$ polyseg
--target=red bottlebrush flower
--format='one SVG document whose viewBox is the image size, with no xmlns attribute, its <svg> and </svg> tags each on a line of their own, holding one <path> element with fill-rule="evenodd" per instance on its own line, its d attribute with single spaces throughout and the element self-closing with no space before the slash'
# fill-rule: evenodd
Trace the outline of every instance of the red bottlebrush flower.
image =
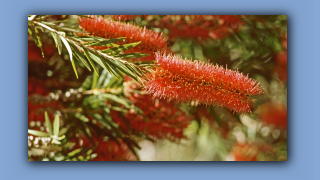
<svg viewBox="0 0 320 180">
<path fill-rule="evenodd" d="M 287 82 L 287 51 L 283 51 L 279 53 L 276 57 L 277 65 L 275 69 L 273 70 L 280 75 L 279 76 L 279 77 L 282 81 Z"/>
<path fill-rule="evenodd" d="M 239 72 L 230 70 L 217 65 L 215 66 L 201 62 L 194 62 L 182 59 L 176 56 L 162 54 L 160 53 L 156 53 L 156 59 L 159 66 L 155 68 L 152 72 L 146 75 L 146 79 L 145 86 L 146 90 L 156 97 L 162 98 L 172 99 L 185 102 L 188 101 L 195 101 L 201 104 L 223 106 L 230 110 L 238 113 L 243 112 L 251 112 L 250 108 L 252 100 L 248 95 L 257 95 L 262 93 L 261 87 L 253 80 Z"/>
<path fill-rule="evenodd" d="M 239 26 L 243 24 L 239 16 L 229 15 L 169 15 L 162 18 L 159 23 L 157 20 L 154 24 L 155 26 L 168 29 L 170 31 L 169 34 L 170 39 L 181 38 L 193 38 L 199 41 L 206 40 L 210 38 L 216 39 L 220 39 L 225 37 L 230 34 L 228 29 L 232 29 L 234 31 L 238 31 Z"/>
<path fill-rule="evenodd" d="M 155 140 L 160 139 L 165 139 L 169 140 L 173 142 L 177 142 L 185 137 L 183 131 L 189 124 L 191 120 L 191 117 L 186 117 L 185 113 L 180 110 L 173 102 L 168 102 L 165 100 L 154 99 L 151 95 L 147 94 L 140 94 L 133 92 L 141 87 L 137 84 L 132 81 L 128 81 L 126 86 L 125 93 L 132 102 L 139 108 L 143 111 L 144 116 L 141 115 L 134 112 L 128 112 L 125 117 L 129 123 L 129 127 L 119 113 L 112 111 L 111 114 L 112 119 L 121 127 L 122 131 L 128 133 L 130 128 L 132 134 L 140 134 L 140 132 L 146 135 Z M 132 83 L 129 86 L 128 83 Z"/>
<path fill-rule="evenodd" d="M 113 19 L 120 20 L 124 20 L 124 21 L 128 20 L 132 20 L 136 18 L 137 17 L 142 17 L 142 16 L 146 17 L 148 15 L 111 15 Z"/>
<path fill-rule="evenodd" d="M 287 129 L 287 108 L 283 105 L 277 105 L 269 104 L 270 103 L 260 106 L 261 111 L 259 115 L 259 119 L 260 119 L 268 124 L 273 124 L 284 129 Z"/>
<path fill-rule="evenodd" d="M 165 50 L 167 47 L 167 38 L 163 37 L 162 34 L 156 33 L 149 30 L 145 28 L 141 28 L 137 26 L 116 21 L 105 19 L 101 17 L 98 18 L 94 16 L 89 16 L 92 18 L 87 18 L 83 17 L 79 19 L 78 23 L 83 29 L 92 35 L 102 37 L 108 39 L 122 37 L 126 37 L 125 41 L 120 43 L 121 44 L 128 43 L 132 43 L 142 41 L 139 45 L 131 49 L 130 52 L 141 52 L 151 54 L 151 56 L 144 57 L 139 59 L 145 61 L 150 60 L 154 60 L 153 53 L 158 50 Z M 125 51 L 124 53 L 128 53 L 130 51 Z"/>
<path fill-rule="evenodd" d="M 236 144 L 233 149 L 233 150 L 231 154 L 234 156 L 236 162 L 237 161 L 257 161 L 257 158 L 256 158 L 258 151 L 258 147 L 256 145 L 250 144 Z"/>
</svg>

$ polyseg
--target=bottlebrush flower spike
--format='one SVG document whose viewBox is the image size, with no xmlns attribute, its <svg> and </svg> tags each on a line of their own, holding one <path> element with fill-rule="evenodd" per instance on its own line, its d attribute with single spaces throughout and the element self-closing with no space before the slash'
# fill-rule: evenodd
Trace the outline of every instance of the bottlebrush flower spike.
<svg viewBox="0 0 320 180">
<path fill-rule="evenodd" d="M 120 20 L 131 20 L 136 18 L 137 17 L 141 17 L 142 16 L 146 17 L 148 15 L 111 15 L 113 19 Z"/>
<path fill-rule="evenodd" d="M 153 52 L 160 50 L 165 50 L 167 47 L 167 38 L 163 37 L 161 33 L 160 34 L 147 29 L 146 27 L 142 28 L 128 23 L 124 23 L 117 21 L 115 21 L 101 17 L 98 18 L 94 16 L 90 16 L 91 18 L 81 17 L 78 22 L 81 27 L 86 31 L 92 35 L 102 37 L 108 39 L 116 38 L 121 37 L 126 37 L 125 41 L 118 44 L 132 43 L 142 41 L 139 45 L 129 50 L 132 52 L 141 52 L 146 53 L 152 55 L 139 59 L 140 60 L 146 61 L 150 60 L 154 60 L 154 56 L 152 56 Z M 125 50 L 124 53 L 128 53 Z"/>
<path fill-rule="evenodd" d="M 253 80 L 239 72 L 230 70 L 217 65 L 206 64 L 202 62 L 183 60 L 179 57 L 160 53 L 155 53 L 156 59 L 159 66 L 155 68 L 152 72 L 146 75 L 145 89 L 156 97 L 178 100 L 176 101 L 195 101 L 200 104 L 223 106 L 236 113 L 250 112 L 251 104 L 253 100 L 249 95 L 257 95 L 262 93 L 261 87 Z"/>
<path fill-rule="evenodd" d="M 169 39 L 183 38 L 188 39 L 193 38 L 199 41 L 203 41 L 209 39 L 220 39 L 224 38 L 230 34 L 229 29 L 231 29 L 235 32 L 237 32 L 240 26 L 244 23 L 239 16 L 231 15 L 168 15 L 164 17 L 159 21 L 155 21 L 153 25 L 157 27 L 165 28 L 169 30 Z"/>
</svg>

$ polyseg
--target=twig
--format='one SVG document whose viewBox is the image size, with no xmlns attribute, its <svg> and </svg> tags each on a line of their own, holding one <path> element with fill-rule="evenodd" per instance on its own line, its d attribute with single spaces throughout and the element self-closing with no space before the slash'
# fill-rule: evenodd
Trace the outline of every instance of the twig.
<svg viewBox="0 0 320 180">
<path fill-rule="evenodd" d="M 30 17 L 28 17 L 28 21 L 33 21 L 37 15 L 33 15 Z"/>
</svg>

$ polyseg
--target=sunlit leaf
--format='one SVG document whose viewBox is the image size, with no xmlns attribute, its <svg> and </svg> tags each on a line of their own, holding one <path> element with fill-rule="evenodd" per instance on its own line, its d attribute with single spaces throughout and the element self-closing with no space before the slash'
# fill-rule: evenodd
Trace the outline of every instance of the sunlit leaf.
<svg viewBox="0 0 320 180">
<path fill-rule="evenodd" d="M 69 44 L 65 38 L 61 36 L 61 39 L 64 44 L 66 47 L 69 53 L 70 59 L 72 62 L 73 58 L 72 51 L 70 45 Z"/>
<path fill-rule="evenodd" d="M 60 156 L 55 156 L 54 159 L 56 161 L 62 161 L 66 158 L 62 155 Z M 60 142 L 59 141 L 59 143 L 60 143 Z"/>
<path fill-rule="evenodd" d="M 111 87 L 109 85 L 112 79 L 115 79 L 115 77 L 110 74 L 107 74 L 107 78 L 105 79 L 103 84 L 102 87 L 103 88 Z"/>
<path fill-rule="evenodd" d="M 57 144 L 61 144 L 61 142 L 56 139 L 54 139 L 53 138 L 52 143 Z"/>
<path fill-rule="evenodd" d="M 61 128 L 59 132 L 59 137 L 64 135 L 68 130 L 70 128 L 67 127 L 63 127 L 65 128 Z"/>
<path fill-rule="evenodd" d="M 49 137 L 51 136 L 47 133 L 39 131 L 33 130 L 28 129 L 28 133 L 36 136 L 43 137 Z"/>
<path fill-rule="evenodd" d="M 78 75 L 75 65 L 74 61 L 71 61 L 73 69 L 76 75 L 76 76 L 78 80 Z"/>
<path fill-rule="evenodd" d="M 57 136 L 58 138 L 59 132 L 60 126 L 59 128 L 60 125 L 59 124 L 60 122 L 59 115 L 56 115 L 54 121 L 53 126 L 54 136 Z"/>
<path fill-rule="evenodd" d="M 52 125 L 49 118 L 47 111 L 45 111 L 45 120 L 47 127 L 49 131 L 49 134 L 52 135 L 53 135 L 52 126 Z"/>
<path fill-rule="evenodd" d="M 51 33 L 54 39 L 56 46 L 58 48 L 58 52 L 60 56 L 61 55 L 62 49 L 62 44 L 60 36 L 55 33 L 51 32 L 53 33 Z"/>
<path fill-rule="evenodd" d="M 71 157 L 75 155 L 80 152 L 81 152 L 82 148 L 80 148 L 73 150 L 73 151 L 68 153 L 68 156 Z"/>
</svg>

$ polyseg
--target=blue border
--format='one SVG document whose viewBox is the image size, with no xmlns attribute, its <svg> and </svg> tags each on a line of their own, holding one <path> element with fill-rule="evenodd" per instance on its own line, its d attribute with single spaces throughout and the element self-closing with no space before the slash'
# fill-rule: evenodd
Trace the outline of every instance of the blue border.
<svg viewBox="0 0 320 180">
<path fill-rule="evenodd" d="M 260 1 L 252 0 L 227 0 L 215 1 L 209 0 L 181 1 L 163 0 L 159 1 L 135 0 L 126 2 L 122 0 L 114 1 L 67 1 L 63 0 L 45 1 L 37 1 L 30 0 L 18 2 L 10 1 L 2 4 L 1 13 L 1 76 L 1 85 L 1 146 L 0 150 L 1 164 L 0 170 L 2 179 L 29 179 L 33 178 L 56 179 L 91 179 L 96 178 L 115 179 L 163 179 L 168 177 L 176 179 L 198 179 L 202 178 L 217 179 L 257 179 L 261 180 L 280 179 L 320 179 L 316 171 L 320 169 L 318 165 L 320 144 L 318 138 L 320 119 L 317 115 L 319 98 L 319 80 L 317 70 L 320 66 L 319 51 L 319 20 L 320 14 L 318 10 L 320 3 L 315 0 L 294 1 L 288 0 L 283 1 L 277 0 Z M 122 163 L 91 162 L 85 163 L 69 162 L 65 163 L 59 162 L 40 163 L 27 161 L 27 143 L 26 139 L 27 111 L 27 36 L 26 27 L 28 14 L 284 14 L 288 15 L 289 70 L 288 87 L 289 127 L 288 162 L 154 162 L 130 162 Z"/>
</svg>

